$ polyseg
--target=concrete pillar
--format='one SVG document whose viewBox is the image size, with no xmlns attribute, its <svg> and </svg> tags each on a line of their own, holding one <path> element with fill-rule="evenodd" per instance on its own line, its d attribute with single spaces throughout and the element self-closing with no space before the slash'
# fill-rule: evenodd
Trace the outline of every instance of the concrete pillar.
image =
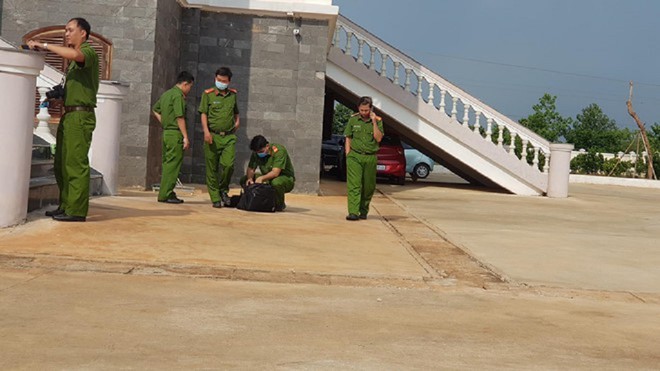
<svg viewBox="0 0 660 371">
<path fill-rule="evenodd" d="M 103 176 L 103 195 L 113 195 L 117 194 L 119 167 L 119 146 L 121 123 L 122 103 L 129 91 L 128 86 L 114 82 L 102 81 L 99 87 L 99 91 L 97 95 L 97 107 L 95 111 L 97 121 L 92 140 L 90 151 L 90 164 L 92 168 L 100 172 Z"/>
<path fill-rule="evenodd" d="M 555 143 L 550 145 L 550 165 L 548 177 L 548 187 L 547 196 L 555 198 L 564 198 L 568 196 L 568 191 L 570 168 L 571 153 L 574 147 L 574 144 L 561 144 Z"/>
<path fill-rule="evenodd" d="M 12 49 L 0 48 L 0 111 L 2 115 L 2 121 L 0 125 L 0 147 L 2 151 L 0 158 L 0 228 L 15 225 L 24 221 L 27 215 L 31 161 L 33 126 L 35 116 L 34 111 L 34 100 L 37 77 L 44 66 L 44 55 L 37 53 Z"/>
</svg>

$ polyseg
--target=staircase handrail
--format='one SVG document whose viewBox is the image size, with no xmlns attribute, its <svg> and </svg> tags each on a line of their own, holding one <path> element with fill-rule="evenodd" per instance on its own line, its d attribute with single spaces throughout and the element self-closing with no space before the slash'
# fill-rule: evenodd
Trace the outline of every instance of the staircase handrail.
<svg viewBox="0 0 660 371">
<path fill-rule="evenodd" d="M 439 89 L 446 90 L 453 97 L 457 97 L 465 104 L 469 104 L 476 112 L 480 112 L 484 117 L 489 118 L 497 122 L 523 138 L 527 139 L 535 148 L 539 148 L 546 154 L 550 153 L 550 142 L 524 126 L 512 120 L 450 82 L 435 72 L 427 68 L 422 64 L 358 25 L 342 15 L 339 15 L 333 44 L 335 47 L 339 47 L 336 43 L 341 28 L 353 35 L 359 40 L 363 40 L 369 47 L 375 47 L 380 51 L 381 55 L 389 57 L 392 61 L 401 63 L 405 69 L 409 69 L 419 77 L 425 78 L 432 88 L 434 83 Z"/>
</svg>

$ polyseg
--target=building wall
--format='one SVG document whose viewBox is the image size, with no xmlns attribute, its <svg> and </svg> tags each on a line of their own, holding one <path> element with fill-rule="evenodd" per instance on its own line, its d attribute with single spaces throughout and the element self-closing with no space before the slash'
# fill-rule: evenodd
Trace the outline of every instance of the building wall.
<svg viewBox="0 0 660 371">
<path fill-rule="evenodd" d="M 314 193 L 318 191 L 320 149 L 321 145 L 328 27 L 328 21 L 320 20 L 207 12 L 196 9 L 181 9 L 176 0 L 2 0 L 2 36 L 18 44 L 23 34 L 42 27 L 65 24 L 73 16 L 85 17 L 92 24 L 92 30 L 113 41 L 112 79 L 130 84 L 130 91 L 124 103 L 120 144 L 120 186 L 149 186 L 160 179 L 161 128 L 150 116 L 151 107 L 160 94 L 173 85 L 178 72 L 185 68 L 196 77 L 195 87 L 188 99 L 188 126 L 193 148 L 187 151 L 182 172 L 182 181 L 203 183 L 205 172 L 201 123 L 197 108 L 203 90 L 213 85 L 215 70 L 222 65 L 230 66 L 234 73 L 233 86 L 239 90 L 239 108 L 241 112 L 241 127 L 238 137 L 234 183 L 243 174 L 249 157 L 249 141 L 255 134 L 264 134 L 271 142 L 286 145 L 292 157 L 297 177 L 295 192 Z M 300 37 L 293 36 L 293 28 L 300 28 Z"/>
<path fill-rule="evenodd" d="M 181 68 L 196 73 L 196 86 L 188 100 L 188 121 L 194 124 L 192 157 L 184 166 L 183 172 L 191 181 L 204 182 L 203 137 L 200 118 L 196 112 L 203 91 L 212 86 L 216 69 L 223 65 L 231 68 L 234 74 L 231 85 L 238 90 L 241 127 L 238 133 L 237 156 L 234 178 L 235 183 L 243 175 L 250 155 L 249 142 L 254 135 L 263 134 L 270 142 L 284 144 L 290 152 L 296 172 L 296 183 L 295 192 L 317 193 L 319 185 L 319 163 L 322 133 L 326 58 L 326 48 L 328 44 L 328 21 L 296 19 L 208 12 L 186 8 L 183 12 Z M 293 35 L 293 28 L 301 29 L 299 38 Z"/>
<path fill-rule="evenodd" d="M 70 18 L 79 16 L 85 18 L 90 22 L 93 32 L 99 33 L 113 42 L 112 79 L 130 84 L 130 91 L 123 105 L 122 127 L 120 145 L 120 186 L 144 186 L 147 166 L 147 153 L 149 129 L 149 118 L 152 90 L 155 33 L 157 12 L 157 2 L 160 9 L 162 4 L 176 4 L 176 0 L 83 0 L 3 0 L 1 35 L 12 42 L 19 43 L 23 35 L 38 28 L 55 25 L 64 25 Z"/>
</svg>

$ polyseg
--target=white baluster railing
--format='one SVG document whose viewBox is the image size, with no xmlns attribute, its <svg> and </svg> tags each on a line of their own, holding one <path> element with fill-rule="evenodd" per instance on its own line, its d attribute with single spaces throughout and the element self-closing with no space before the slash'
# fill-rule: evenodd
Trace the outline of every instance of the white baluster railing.
<svg viewBox="0 0 660 371">
<path fill-rule="evenodd" d="M 56 143 L 56 138 L 52 134 L 49 127 L 49 123 L 51 116 L 48 111 L 48 108 L 43 105 L 46 100 L 46 92 L 50 90 L 50 87 L 39 86 L 38 90 L 40 97 L 40 106 L 38 114 L 36 116 L 38 122 L 37 126 L 34 130 L 34 134 L 45 140 L 47 142 L 51 144 Z"/>
<path fill-rule="evenodd" d="M 523 147 L 519 160 L 527 164 L 527 150 L 533 148 L 535 161 L 541 161 L 540 154 L 546 159 L 541 167 L 546 170 L 549 160 L 549 142 L 527 128 L 501 114 L 414 60 L 344 17 L 340 16 L 337 22 L 337 30 L 332 44 L 348 55 L 354 56 L 356 62 L 364 64 L 368 60 L 368 68 L 377 72 L 380 76 L 389 78 L 392 83 L 402 87 L 405 91 L 416 95 L 418 99 L 424 100 L 422 93 L 427 87 L 429 91 L 426 101 L 427 104 L 434 107 L 440 112 L 451 117 L 452 121 L 459 123 L 465 128 L 478 134 L 490 145 L 498 146 L 510 153 L 515 154 L 515 138 L 520 137 Z M 504 128 L 511 134 L 511 140 L 509 146 L 504 146 Z M 434 96 L 434 90 L 436 86 L 440 93 L 439 107 L 435 107 Z M 411 89 L 411 80 L 413 73 L 418 79 L 417 89 Z M 354 55 L 351 44 L 354 37 L 360 50 Z M 482 133 L 480 120 L 481 116 L 485 118 L 487 124 L 486 131 Z M 375 62 L 376 53 L 380 53 L 381 59 L 380 69 L 376 69 Z M 457 119 L 459 101 L 463 108 L 463 117 L 461 121 Z M 400 71 L 401 67 L 405 73 L 405 79 L 402 86 L 400 79 Z M 363 45 L 368 46 L 369 58 L 363 56 Z M 497 127 L 497 138 L 493 144 L 493 124 Z M 451 100 L 451 110 L 447 114 L 447 94 Z M 387 69 L 388 60 L 392 62 L 394 69 L 390 73 Z M 473 112 L 474 120 L 471 125 L 469 111 Z M 340 36 L 340 32 L 346 35 L 345 44 Z M 539 163 L 528 164 L 539 169 Z"/>
</svg>

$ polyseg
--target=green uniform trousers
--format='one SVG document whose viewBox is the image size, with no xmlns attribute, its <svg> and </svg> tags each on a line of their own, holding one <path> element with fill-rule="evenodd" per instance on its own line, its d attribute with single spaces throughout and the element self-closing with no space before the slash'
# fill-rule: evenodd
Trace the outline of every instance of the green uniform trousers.
<svg viewBox="0 0 660 371">
<path fill-rule="evenodd" d="M 204 143 L 204 150 L 206 166 L 206 182 L 208 191 L 212 202 L 221 202 L 221 192 L 228 192 L 231 179 L 234 170 L 235 150 L 235 146 L 237 138 L 235 134 L 231 134 L 223 136 L 212 133 L 213 140 L 213 144 Z M 223 168 L 219 170 L 219 164 Z M 218 182 L 218 172 L 220 179 Z"/>
<path fill-rule="evenodd" d="M 291 177 L 281 175 L 264 183 L 269 184 L 275 189 L 276 195 L 276 207 L 282 207 L 285 203 L 285 194 L 291 191 L 294 187 L 295 183 L 295 179 Z M 247 180 L 247 176 L 243 176 L 240 180 L 240 185 L 244 188 L 246 184 Z"/>
<path fill-rule="evenodd" d="M 367 215 L 369 210 L 369 205 L 376 188 L 377 158 L 376 154 L 370 155 L 364 155 L 351 151 L 346 157 L 348 214 Z"/>
<path fill-rule="evenodd" d="M 60 194 L 60 207 L 67 215 L 76 216 L 87 216 L 89 205 L 90 171 L 88 154 L 92 139 L 92 134 L 96 124 L 95 112 L 77 111 L 64 114 L 59 123 L 56 136 L 56 150 L 54 160 L 54 171 Z"/>
<path fill-rule="evenodd" d="M 164 201 L 175 197 L 174 190 L 180 171 L 183 160 L 183 134 L 178 130 L 164 130 L 163 133 L 162 158 L 162 173 L 158 198 L 159 201 Z"/>
</svg>

